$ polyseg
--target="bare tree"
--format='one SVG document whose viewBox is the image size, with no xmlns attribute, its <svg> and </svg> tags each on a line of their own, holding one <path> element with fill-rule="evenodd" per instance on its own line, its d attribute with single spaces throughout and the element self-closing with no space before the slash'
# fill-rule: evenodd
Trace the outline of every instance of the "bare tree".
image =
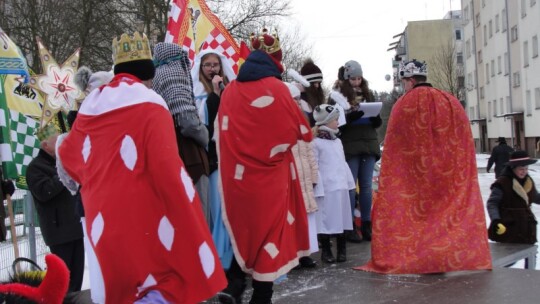
<svg viewBox="0 0 540 304">
<path fill-rule="evenodd" d="M 453 41 L 451 39 L 435 53 L 429 62 L 431 66 L 428 66 L 429 72 L 429 77 L 434 86 L 449 92 L 457 98 L 463 103 L 464 97 L 464 68 L 462 64 L 458 64 L 457 57 L 456 47 Z"/>
</svg>

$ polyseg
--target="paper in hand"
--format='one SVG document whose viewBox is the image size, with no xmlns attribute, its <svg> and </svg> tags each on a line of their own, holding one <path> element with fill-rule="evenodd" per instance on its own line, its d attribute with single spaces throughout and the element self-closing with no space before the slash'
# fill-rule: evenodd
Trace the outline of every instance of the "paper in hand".
<svg viewBox="0 0 540 304">
<path fill-rule="evenodd" d="M 358 104 L 360 105 L 359 111 L 360 110 L 364 112 L 363 118 L 372 117 L 378 116 L 380 112 L 382 107 L 382 102 L 370 102 L 368 103 L 362 103 Z"/>
</svg>

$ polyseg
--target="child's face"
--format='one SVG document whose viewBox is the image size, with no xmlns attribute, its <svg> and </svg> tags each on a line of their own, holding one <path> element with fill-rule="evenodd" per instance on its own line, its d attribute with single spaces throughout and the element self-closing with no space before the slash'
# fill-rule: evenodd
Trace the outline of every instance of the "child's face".
<svg viewBox="0 0 540 304">
<path fill-rule="evenodd" d="M 338 120 L 337 118 L 327 123 L 326 126 L 331 129 L 335 129 L 334 130 L 338 129 Z"/>
</svg>

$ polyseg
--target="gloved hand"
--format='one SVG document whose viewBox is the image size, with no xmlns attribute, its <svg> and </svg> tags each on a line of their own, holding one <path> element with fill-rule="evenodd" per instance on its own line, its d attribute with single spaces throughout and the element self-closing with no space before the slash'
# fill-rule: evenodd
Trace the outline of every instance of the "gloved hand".
<svg viewBox="0 0 540 304">
<path fill-rule="evenodd" d="M 496 220 L 492 220 L 492 221 L 489 228 L 492 232 L 498 235 L 501 235 L 505 233 L 506 232 L 506 228 L 505 226 L 500 219 L 494 219 Z"/>
<path fill-rule="evenodd" d="M 352 111 L 346 115 L 346 121 L 348 122 L 352 122 L 362 117 L 363 117 L 364 113 L 363 111 Z"/>
<path fill-rule="evenodd" d="M 15 190 L 15 187 L 13 181 L 9 180 L 3 180 L 1 183 L 2 191 L 4 194 L 5 195 L 10 194 L 8 195 L 12 196 Z"/>
<path fill-rule="evenodd" d="M 377 128 L 381 126 L 382 124 L 382 118 L 381 120 L 380 116 L 375 116 L 373 117 L 369 117 L 369 119 L 372 125 L 372 127 Z"/>
</svg>

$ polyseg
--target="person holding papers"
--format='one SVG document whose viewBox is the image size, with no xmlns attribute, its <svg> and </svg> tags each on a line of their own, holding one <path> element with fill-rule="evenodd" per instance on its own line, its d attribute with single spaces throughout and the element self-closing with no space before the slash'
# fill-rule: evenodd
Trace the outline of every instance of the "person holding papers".
<svg viewBox="0 0 540 304">
<path fill-rule="evenodd" d="M 367 81 L 363 76 L 362 67 L 358 62 L 352 60 L 345 63 L 343 67 L 343 80 L 339 82 L 335 89 L 330 95 L 330 99 L 340 105 L 345 111 L 346 123 L 340 127 L 341 135 L 341 140 L 343 144 L 347 163 L 355 180 L 359 184 L 360 192 L 358 197 L 362 222 L 361 229 L 363 240 L 370 241 L 371 235 L 372 178 L 375 163 L 380 157 L 380 151 L 376 129 L 381 126 L 382 120 L 378 114 L 367 117 L 362 109 L 363 105 L 374 102 L 374 98 Z M 350 190 L 350 196 L 351 208 L 354 213 L 356 202 L 356 190 Z M 356 233 L 348 233 L 348 241 L 359 241 Z"/>
</svg>

